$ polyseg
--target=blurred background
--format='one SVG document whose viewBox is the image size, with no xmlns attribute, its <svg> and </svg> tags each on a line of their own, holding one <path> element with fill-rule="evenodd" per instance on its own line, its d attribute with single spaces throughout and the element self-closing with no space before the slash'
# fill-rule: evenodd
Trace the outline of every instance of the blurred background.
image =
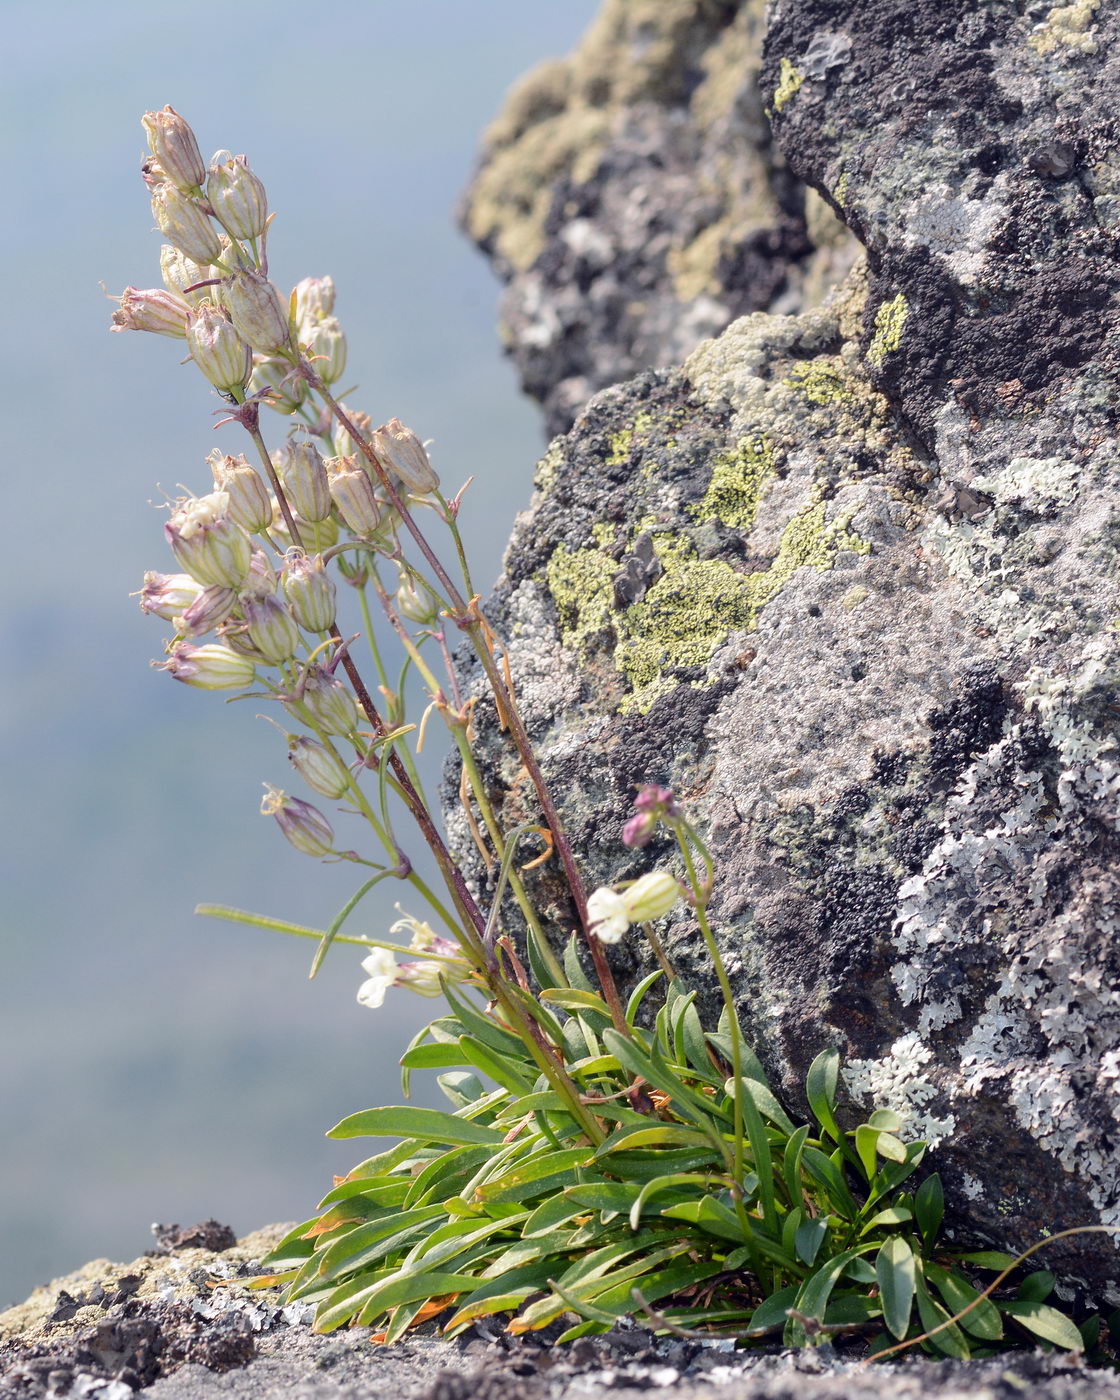
<svg viewBox="0 0 1120 1400">
<path fill-rule="evenodd" d="M 247 154 L 278 212 L 270 240 L 271 273 L 284 290 L 305 275 L 331 273 L 360 391 L 348 397 L 380 422 L 395 414 L 435 443 L 433 456 L 449 492 L 474 473 L 463 519 L 478 577 L 489 585 L 543 445 L 538 410 L 521 397 L 495 337 L 497 284 L 452 221 L 480 136 L 511 83 L 537 61 L 569 51 L 593 16 L 596 1 L 324 0 L 312 8 L 257 3 L 156 6 L 129 0 L 3 0 L 9 56 L 0 106 L 9 217 L 4 224 L 7 519 L 15 525 L 2 559 L 3 912 L 0 932 L 0 1308 L 94 1256 L 127 1261 L 150 1245 L 149 1224 L 216 1217 L 240 1232 L 309 1215 L 331 1178 L 365 1156 L 362 1142 L 328 1143 L 322 1133 L 347 1112 L 400 1099 L 394 1060 L 434 1004 L 394 991 L 380 1013 L 357 1006 L 358 950 L 335 949 L 314 984 L 306 976 L 313 944 L 192 916 L 202 899 L 323 926 L 360 881 L 355 872 L 299 857 L 257 810 L 264 780 L 289 785 L 283 741 L 250 704 L 229 706 L 149 669 L 167 629 L 129 599 L 147 568 L 170 569 L 157 504 L 180 486 L 209 490 L 208 451 L 242 451 L 241 430 L 211 428 L 218 401 L 175 342 L 158 336 L 107 334 L 112 306 L 99 291 L 159 285 L 159 243 L 138 168 L 145 146 L 139 115 L 169 102 L 195 126 L 205 158 L 221 146 Z M 371 933 L 391 923 L 400 886 L 364 903 L 352 927 Z"/>
</svg>

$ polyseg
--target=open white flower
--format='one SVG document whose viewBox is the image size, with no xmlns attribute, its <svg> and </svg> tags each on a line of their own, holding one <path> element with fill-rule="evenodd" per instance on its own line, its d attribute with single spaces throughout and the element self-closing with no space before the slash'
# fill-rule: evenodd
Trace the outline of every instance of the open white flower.
<svg viewBox="0 0 1120 1400">
<path fill-rule="evenodd" d="M 629 929 L 631 921 L 624 897 L 609 887 L 600 887 L 592 892 L 588 899 L 588 914 L 592 932 L 605 944 L 617 944 Z"/>
<path fill-rule="evenodd" d="M 359 989 L 357 999 L 360 1004 L 374 1009 L 382 1007 L 387 990 L 398 982 L 398 968 L 394 954 L 390 950 L 382 948 L 374 948 L 362 962 L 362 968 L 369 976 Z"/>
</svg>

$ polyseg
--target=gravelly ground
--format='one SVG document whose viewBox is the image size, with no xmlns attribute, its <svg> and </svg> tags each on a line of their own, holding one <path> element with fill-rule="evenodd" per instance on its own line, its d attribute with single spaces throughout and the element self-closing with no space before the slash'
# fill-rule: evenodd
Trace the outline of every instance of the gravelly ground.
<svg viewBox="0 0 1120 1400">
<path fill-rule="evenodd" d="M 182 1231 L 172 1226 L 158 1234 L 156 1251 L 126 1266 L 98 1260 L 34 1293 L 24 1304 L 0 1315 L 0 1400 L 131 1400 L 137 1392 L 147 1400 L 352 1400 L 377 1394 L 385 1400 L 583 1400 L 661 1391 L 670 1400 L 1016 1400 L 1120 1400 L 1120 1375 L 1081 1366 L 1074 1360 L 1026 1351 L 992 1361 L 963 1364 L 917 1360 L 872 1368 L 838 1358 L 829 1347 L 805 1353 L 736 1353 L 726 1346 L 655 1337 L 636 1326 L 560 1348 L 539 1334 L 515 1341 L 496 1330 L 447 1341 L 424 1335 L 385 1349 L 372 1344 L 368 1328 L 324 1336 L 311 1332 L 305 1305 L 284 1306 L 275 1290 L 250 1291 L 242 1280 L 259 1272 L 258 1259 L 288 1227 L 271 1227 L 238 1243 L 214 1221 Z"/>
</svg>

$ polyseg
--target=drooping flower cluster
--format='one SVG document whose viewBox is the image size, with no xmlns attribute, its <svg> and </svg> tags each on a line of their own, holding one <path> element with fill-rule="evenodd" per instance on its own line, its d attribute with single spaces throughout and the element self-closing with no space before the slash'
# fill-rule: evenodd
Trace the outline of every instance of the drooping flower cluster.
<svg viewBox="0 0 1120 1400">
<path fill-rule="evenodd" d="M 355 793 L 355 778 L 333 741 L 352 747 L 355 771 L 367 764 L 370 740 L 354 690 L 341 679 L 336 586 L 329 567 L 334 551 L 343 576 L 359 587 L 374 573 L 366 547 L 391 558 L 400 572 L 396 588 L 400 618 L 431 623 L 436 605 L 399 561 L 398 519 L 379 466 L 400 493 L 426 494 L 439 484 L 420 439 L 395 418 L 376 431 L 368 415 L 342 407 L 353 430 L 312 410 L 311 392 L 324 396 L 346 371 L 347 341 L 335 313 L 335 285 L 330 277 L 305 277 L 286 298 L 268 278 L 266 247 L 270 219 L 266 189 L 244 156 L 220 149 L 206 165 L 189 124 L 170 106 L 142 117 L 150 152 L 141 169 L 157 224 L 166 240 L 160 254 L 161 288 L 126 288 L 112 317 L 112 330 L 146 330 L 185 341 L 189 357 L 235 410 L 230 414 L 253 434 L 263 471 L 242 455 L 209 454 L 213 490 L 173 501 L 164 532 L 178 572 L 148 572 L 140 594 L 141 608 L 174 624 L 162 666 L 173 678 L 198 688 L 231 691 L 262 686 L 308 734 L 288 734 L 290 762 L 316 794 L 336 800 Z M 269 786 L 263 807 L 297 849 L 316 856 L 333 851 L 332 824 L 311 805 Z M 268 449 L 257 427 L 256 401 L 302 421 L 282 445 Z"/>
</svg>

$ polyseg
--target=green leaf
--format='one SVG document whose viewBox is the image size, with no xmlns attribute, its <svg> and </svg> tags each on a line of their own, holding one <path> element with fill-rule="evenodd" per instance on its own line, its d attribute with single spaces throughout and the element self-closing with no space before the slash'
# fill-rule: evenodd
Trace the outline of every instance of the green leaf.
<svg viewBox="0 0 1120 1400">
<path fill-rule="evenodd" d="M 838 1051 L 833 1048 L 819 1053 L 810 1066 L 806 1080 L 806 1093 L 811 1110 L 823 1129 L 838 1143 L 842 1140 L 842 1135 L 834 1113 L 839 1072 L 840 1058 Z"/>
<path fill-rule="evenodd" d="M 896 1134 L 902 1126 L 902 1119 L 894 1110 L 880 1108 L 873 1111 L 867 1120 L 870 1127 L 891 1134 Z"/>
<path fill-rule="evenodd" d="M 408 1106 L 392 1106 L 367 1110 L 348 1116 L 327 1133 L 328 1137 L 338 1139 L 356 1137 L 400 1137 L 437 1144 L 500 1144 L 503 1136 L 494 1129 L 464 1118 L 431 1109 Z"/>
<path fill-rule="evenodd" d="M 1081 1335 L 1071 1319 L 1056 1308 L 1041 1301 L 1029 1300 L 1000 1301 L 1000 1310 L 1038 1337 L 1064 1349 L 1079 1352 L 1082 1348 Z"/>
<path fill-rule="evenodd" d="M 849 1221 L 855 1221 L 859 1214 L 859 1210 L 841 1171 L 830 1158 L 817 1148 L 806 1145 L 802 1153 L 802 1161 L 809 1174 L 825 1189 L 834 1208 Z"/>
<path fill-rule="evenodd" d="M 671 1145 L 681 1147 L 701 1146 L 710 1143 L 709 1137 L 698 1130 L 671 1123 L 654 1123 L 638 1127 L 624 1126 L 607 1137 L 597 1150 L 596 1157 L 603 1157 L 620 1150 L 632 1149 L 638 1147 Z"/>
<path fill-rule="evenodd" d="M 953 1315 L 960 1313 L 980 1296 L 978 1291 L 960 1275 L 945 1269 L 934 1263 L 927 1261 L 924 1265 L 926 1277 L 938 1290 Z M 972 1336 L 985 1341 L 994 1341 L 1002 1339 L 1004 1331 L 998 1308 L 988 1298 L 977 1303 L 960 1319 L 959 1325 Z"/>
<path fill-rule="evenodd" d="M 782 1154 L 782 1173 L 790 1203 L 797 1203 L 801 1198 L 801 1156 L 811 1128 L 807 1125 L 802 1125 L 789 1137 Z"/>
<path fill-rule="evenodd" d="M 563 1186 L 574 1182 L 576 1168 L 584 1166 L 592 1160 L 595 1151 L 590 1147 L 580 1147 L 539 1154 L 519 1164 L 511 1170 L 477 1188 L 475 1195 L 482 1202 L 516 1202 L 549 1190 L 559 1190 Z"/>
<path fill-rule="evenodd" d="M 452 1071 L 437 1077 L 437 1082 L 441 1090 L 451 1103 L 459 1109 L 473 1108 L 485 1095 L 485 1090 L 481 1082 L 473 1072 L 465 1071 Z"/>
<path fill-rule="evenodd" d="M 916 1272 L 913 1252 L 905 1239 L 897 1235 L 891 1237 L 883 1244 L 876 1257 L 875 1270 L 881 1298 L 884 1321 L 892 1335 L 901 1340 L 905 1337 L 909 1328 L 916 1283 Z"/>
<path fill-rule="evenodd" d="M 681 1016 L 680 1023 L 681 1039 L 685 1058 L 690 1065 L 698 1071 L 705 1074 L 710 1073 L 713 1067 L 699 1015 L 693 1002 L 689 1001 Z"/>
<path fill-rule="evenodd" d="M 924 1331 L 933 1333 L 929 1340 L 932 1347 L 946 1355 L 956 1359 L 968 1359 L 971 1353 L 967 1340 L 955 1322 L 946 1327 L 941 1326 L 951 1316 L 930 1294 L 921 1273 L 916 1276 L 916 1294 L 921 1325 Z"/>
<path fill-rule="evenodd" d="M 872 1229 L 898 1225 L 909 1222 L 912 1218 L 912 1213 L 908 1208 L 901 1206 L 892 1206 L 879 1212 L 862 1226 L 859 1234 L 863 1235 L 869 1233 Z"/>
<path fill-rule="evenodd" d="M 1013 1266 L 1016 1262 L 1015 1257 L 1002 1251 L 990 1250 L 982 1250 L 963 1253 L 956 1257 L 960 1260 L 974 1265 L 980 1268 L 994 1272 L 1001 1272 Z"/>
<path fill-rule="evenodd" d="M 368 1292 L 357 1315 L 357 1324 L 363 1326 L 370 1325 L 383 1314 L 394 1308 L 411 1302 L 460 1293 L 475 1286 L 478 1281 L 473 1274 L 434 1272 L 409 1275 L 396 1274 L 373 1286 Z M 320 1330 L 327 1330 L 318 1323 Z"/>
<path fill-rule="evenodd" d="M 859 1246 L 836 1255 L 801 1284 L 796 1301 L 796 1310 L 807 1317 L 823 1321 L 831 1292 L 850 1262 L 866 1251 L 869 1246 Z M 791 1318 L 787 1325 L 785 1340 L 788 1345 L 803 1346 L 810 1340 L 802 1323 Z"/>
<path fill-rule="evenodd" d="M 520 1061 L 531 1059 L 529 1054 L 519 1037 L 501 1027 L 490 1017 L 480 1011 L 463 997 L 457 995 L 445 981 L 445 998 L 466 1032 L 475 1036 L 500 1054 L 507 1054 Z"/>
<path fill-rule="evenodd" d="M 582 969 L 579 957 L 579 944 L 577 935 L 573 932 L 565 949 L 563 961 L 565 972 L 572 988 L 592 992 L 594 988 Z"/>
<path fill-rule="evenodd" d="M 855 1326 L 864 1324 L 882 1315 L 881 1300 L 854 1293 L 833 1294 L 825 1313 L 825 1324 L 837 1326 Z"/>
<path fill-rule="evenodd" d="M 488 1280 L 465 1297 L 460 1298 L 457 1311 L 443 1328 L 443 1336 L 450 1336 L 475 1320 L 498 1312 L 513 1311 L 534 1294 L 544 1289 L 549 1279 L 556 1271 L 555 1261 L 533 1263 Z"/>
<path fill-rule="evenodd" d="M 502 1054 L 496 1053 L 480 1040 L 465 1034 L 460 1040 L 461 1057 L 513 1095 L 519 1096 L 531 1091 L 536 1079 L 535 1074 L 525 1072 L 523 1065 Z"/>
<path fill-rule="evenodd" d="M 798 1258 L 808 1266 L 812 1266 L 822 1243 L 827 1236 L 828 1230 L 828 1223 L 825 1217 L 805 1219 L 796 1229 L 795 1240 L 795 1247 Z"/>
<path fill-rule="evenodd" d="M 1022 1280 L 1017 1289 L 1018 1298 L 1025 1301 L 1042 1302 L 1046 1300 L 1053 1291 L 1056 1283 L 1055 1275 L 1047 1270 L 1039 1270 L 1028 1275 Z"/>
<path fill-rule="evenodd" d="M 689 1200 L 663 1208 L 661 1215 L 666 1218 L 684 1220 L 717 1237 L 740 1245 L 744 1240 L 744 1230 L 735 1212 L 715 1197 L 706 1196 L 696 1200 Z"/>
<path fill-rule="evenodd" d="M 646 1182 L 641 1188 L 630 1209 L 629 1218 L 630 1227 L 634 1230 L 639 1228 L 641 1216 L 649 1200 L 663 1191 L 697 1186 L 705 1194 L 710 1194 L 713 1187 L 713 1180 L 710 1174 L 684 1173 L 674 1173 Z"/>
<path fill-rule="evenodd" d="M 317 1259 L 314 1275 L 319 1285 L 340 1279 L 345 1274 L 371 1266 L 409 1244 L 417 1233 L 429 1227 L 431 1222 L 444 1215 L 442 1206 L 432 1205 L 398 1213 L 388 1219 L 359 1227 L 329 1245 Z"/>
<path fill-rule="evenodd" d="M 401 1056 L 400 1063 L 403 1068 L 411 1069 L 443 1068 L 462 1065 L 466 1063 L 464 1055 L 458 1044 L 442 1042 L 413 1045 Z"/>
<path fill-rule="evenodd" d="M 785 1135 L 792 1135 L 796 1128 L 767 1084 L 749 1076 L 744 1076 L 741 1082 L 745 1093 L 748 1094 L 761 1116 L 782 1130 Z M 729 1079 L 725 1085 L 725 1092 L 730 1096 L 734 1091 L 734 1079 Z"/>
<path fill-rule="evenodd" d="M 628 1213 L 641 1188 L 635 1182 L 627 1181 L 621 1182 L 594 1181 L 575 1184 L 564 1189 L 564 1194 L 567 1199 L 585 1208 L 601 1211 L 607 1215 Z"/>
<path fill-rule="evenodd" d="M 631 994 L 628 1001 L 625 1014 L 626 1023 L 633 1028 L 641 1007 L 647 993 L 664 974 L 661 970 L 657 969 L 642 979 Z"/>
<path fill-rule="evenodd" d="M 932 1248 L 939 1234 L 944 1214 L 944 1195 L 942 1183 L 938 1174 L 934 1173 L 925 1179 L 918 1188 L 914 1196 L 915 1216 L 927 1250 Z"/>
<path fill-rule="evenodd" d="M 776 1207 L 773 1168 L 766 1129 L 752 1092 L 740 1092 L 739 1102 L 753 1161 L 753 1166 L 759 1181 L 758 1194 L 765 1224 L 775 1239 L 780 1239 L 781 1227 Z"/>
<path fill-rule="evenodd" d="M 795 1305 L 800 1285 L 795 1283 L 784 1288 L 768 1296 L 752 1314 L 748 1327 L 749 1332 L 777 1330 L 784 1327 L 787 1321 L 787 1310 Z"/>
<path fill-rule="evenodd" d="M 443 1200 L 459 1192 L 477 1169 L 493 1155 L 490 1146 L 462 1146 L 439 1154 L 410 1182 L 407 1196 L 403 1202 L 409 1206 L 417 1206 Z"/>
</svg>

